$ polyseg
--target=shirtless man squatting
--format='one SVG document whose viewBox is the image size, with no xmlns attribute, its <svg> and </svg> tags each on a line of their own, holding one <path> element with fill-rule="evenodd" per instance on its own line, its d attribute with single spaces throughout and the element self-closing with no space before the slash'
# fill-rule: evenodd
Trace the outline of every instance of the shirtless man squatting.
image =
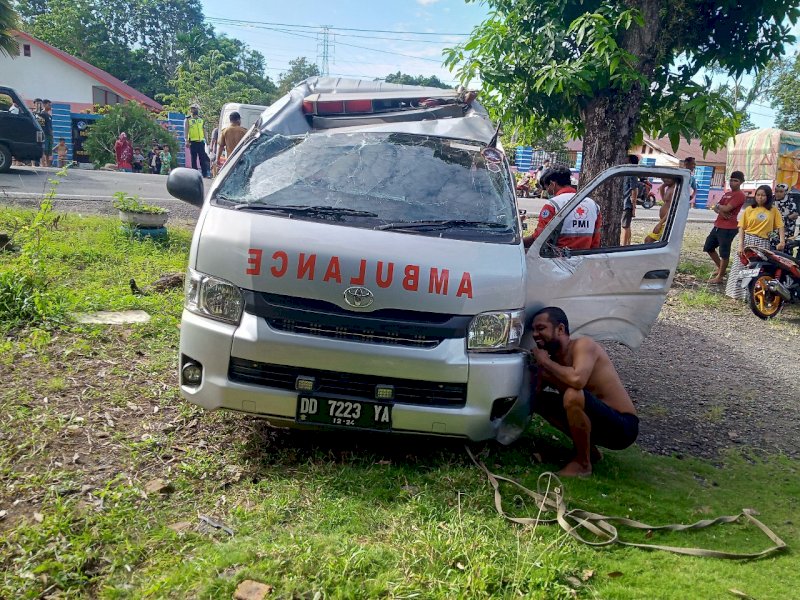
<svg viewBox="0 0 800 600">
<path fill-rule="evenodd" d="M 536 344 L 530 353 L 538 368 L 536 404 L 533 410 L 573 440 L 575 456 L 558 474 L 564 476 L 588 476 L 592 474 L 592 463 L 601 457 L 598 446 L 619 451 L 633 444 L 638 435 L 639 421 L 633 404 L 605 350 L 589 337 L 570 338 L 568 320 L 564 311 L 556 307 L 546 307 L 537 312 L 532 319 L 533 338 Z M 557 389 L 558 393 L 542 391 L 549 387 Z"/>
</svg>

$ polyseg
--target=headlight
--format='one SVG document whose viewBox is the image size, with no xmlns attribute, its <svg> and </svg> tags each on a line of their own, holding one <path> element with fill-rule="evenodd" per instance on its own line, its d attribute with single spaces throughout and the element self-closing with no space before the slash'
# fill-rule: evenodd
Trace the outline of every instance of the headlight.
<svg viewBox="0 0 800 600">
<path fill-rule="evenodd" d="M 217 320 L 235 324 L 240 322 L 244 306 L 244 300 L 240 289 L 231 283 L 215 277 L 208 276 L 193 270 L 189 269 L 185 287 L 185 308 L 194 313 Z"/>
<path fill-rule="evenodd" d="M 488 312 L 479 314 L 474 317 L 469 325 L 467 348 L 471 350 L 506 350 L 514 348 L 519 345 L 524 328 L 523 324 L 524 314 L 523 310 Z"/>
</svg>

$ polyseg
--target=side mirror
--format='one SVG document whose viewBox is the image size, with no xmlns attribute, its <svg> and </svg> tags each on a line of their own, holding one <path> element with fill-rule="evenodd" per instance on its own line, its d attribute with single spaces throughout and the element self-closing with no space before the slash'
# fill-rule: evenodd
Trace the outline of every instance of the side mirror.
<svg viewBox="0 0 800 600">
<path fill-rule="evenodd" d="M 202 207 L 204 202 L 204 189 L 202 175 L 196 170 L 182 167 L 171 170 L 167 180 L 167 190 L 173 196 L 190 204 L 198 207 Z"/>
</svg>

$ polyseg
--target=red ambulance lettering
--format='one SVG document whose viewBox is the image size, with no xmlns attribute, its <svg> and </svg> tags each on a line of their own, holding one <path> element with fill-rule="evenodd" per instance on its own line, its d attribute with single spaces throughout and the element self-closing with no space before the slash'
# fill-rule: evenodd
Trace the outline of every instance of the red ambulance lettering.
<svg viewBox="0 0 800 600">
<path fill-rule="evenodd" d="M 376 282 L 379 288 L 387 288 L 391 285 L 393 278 L 394 263 L 390 262 L 386 263 L 387 267 L 387 274 L 385 278 L 384 278 L 382 273 L 384 264 L 386 264 L 382 261 L 378 261 L 376 271 Z"/>
<path fill-rule="evenodd" d="M 263 250 L 252 248 L 248 250 L 248 257 L 247 264 L 249 265 L 246 271 L 246 275 L 260 275 L 261 269 L 261 265 Z"/>
<path fill-rule="evenodd" d="M 418 291 L 420 266 L 415 265 L 406 265 L 404 272 L 405 277 L 402 284 L 405 289 L 409 291 Z"/>
<path fill-rule="evenodd" d="M 297 272 L 297 279 L 303 279 L 308 274 L 307 278 L 312 282 L 314 279 L 314 271 L 316 258 L 316 254 L 311 254 L 306 257 L 305 253 L 300 253 L 299 258 Z"/>
<path fill-rule="evenodd" d="M 395 265 L 394 262 L 377 260 L 375 268 L 374 284 L 383 289 L 390 288 L 394 280 L 394 271 L 397 266 L 399 279 L 402 268 L 401 284 L 404 290 L 418 293 L 420 289 L 422 270 L 420 265 Z M 359 259 L 357 275 L 348 277 L 349 273 L 343 273 L 340 256 L 331 256 L 321 281 L 340 284 L 347 281 L 352 285 L 372 285 L 367 281 L 368 259 Z M 428 293 L 445 296 L 449 293 L 450 270 L 431 266 L 429 272 Z M 300 252 L 297 256 L 296 276 L 298 280 L 315 281 L 317 254 Z M 288 272 L 295 255 L 283 250 L 275 250 L 270 256 L 272 262 L 269 266 L 269 273 L 276 278 L 284 277 Z M 264 249 L 250 248 L 247 252 L 247 263 L 246 274 L 256 276 L 261 275 Z M 461 276 L 456 293 L 457 297 L 473 298 L 474 290 L 470 272 L 464 271 Z"/>
<path fill-rule="evenodd" d="M 470 273 L 468 272 L 464 272 L 461 279 L 458 289 L 457 293 L 457 297 L 464 295 L 471 299 L 473 296 L 473 291 Z"/>
<path fill-rule="evenodd" d="M 351 285 L 363 286 L 365 282 L 365 278 L 366 272 L 367 262 L 365 259 L 361 259 L 360 264 L 360 268 L 358 277 L 352 277 L 350 280 Z"/>
<path fill-rule="evenodd" d="M 272 256 L 273 260 L 280 262 L 281 267 L 275 266 L 270 267 L 270 271 L 274 277 L 282 277 L 286 272 L 288 268 L 288 256 L 286 252 L 282 251 L 276 251 Z"/>
<path fill-rule="evenodd" d="M 323 279 L 326 282 L 332 279 L 338 283 L 342 283 L 342 281 L 340 269 L 339 258 L 335 256 L 330 258 L 329 264 Z"/>
<path fill-rule="evenodd" d="M 449 275 L 449 269 L 442 269 L 441 272 L 437 268 L 433 267 L 430 269 L 429 286 L 428 293 L 435 293 L 441 295 L 447 295 L 448 291 Z"/>
</svg>

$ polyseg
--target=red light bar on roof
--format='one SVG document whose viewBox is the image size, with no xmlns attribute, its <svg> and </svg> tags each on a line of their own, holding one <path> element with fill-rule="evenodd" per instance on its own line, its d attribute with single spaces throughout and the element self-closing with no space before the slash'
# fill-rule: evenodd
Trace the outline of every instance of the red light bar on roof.
<svg viewBox="0 0 800 600">
<path fill-rule="evenodd" d="M 374 111 L 373 103 L 371 98 L 340 99 L 333 98 L 331 94 L 324 95 L 320 94 L 314 94 L 305 98 L 303 102 L 303 110 L 304 114 L 319 115 L 364 114 L 373 113 Z"/>
<path fill-rule="evenodd" d="M 414 108 L 431 108 L 454 102 L 457 98 L 457 92 L 452 90 L 442 90 L 441 97 L 403 91 L 364 93 L 319 93 L 311 94 L 303 100 L 303 112 L 308 115 L 324 116 L 369 114 Z"/>
<path fill-rule="evenodd" d="M 372 100 L 368 99 L 364 99 L 362 100 L 346 100 L 344 103 L 345 113 L 369 113 L 373 112 Z"/>
</svg>

